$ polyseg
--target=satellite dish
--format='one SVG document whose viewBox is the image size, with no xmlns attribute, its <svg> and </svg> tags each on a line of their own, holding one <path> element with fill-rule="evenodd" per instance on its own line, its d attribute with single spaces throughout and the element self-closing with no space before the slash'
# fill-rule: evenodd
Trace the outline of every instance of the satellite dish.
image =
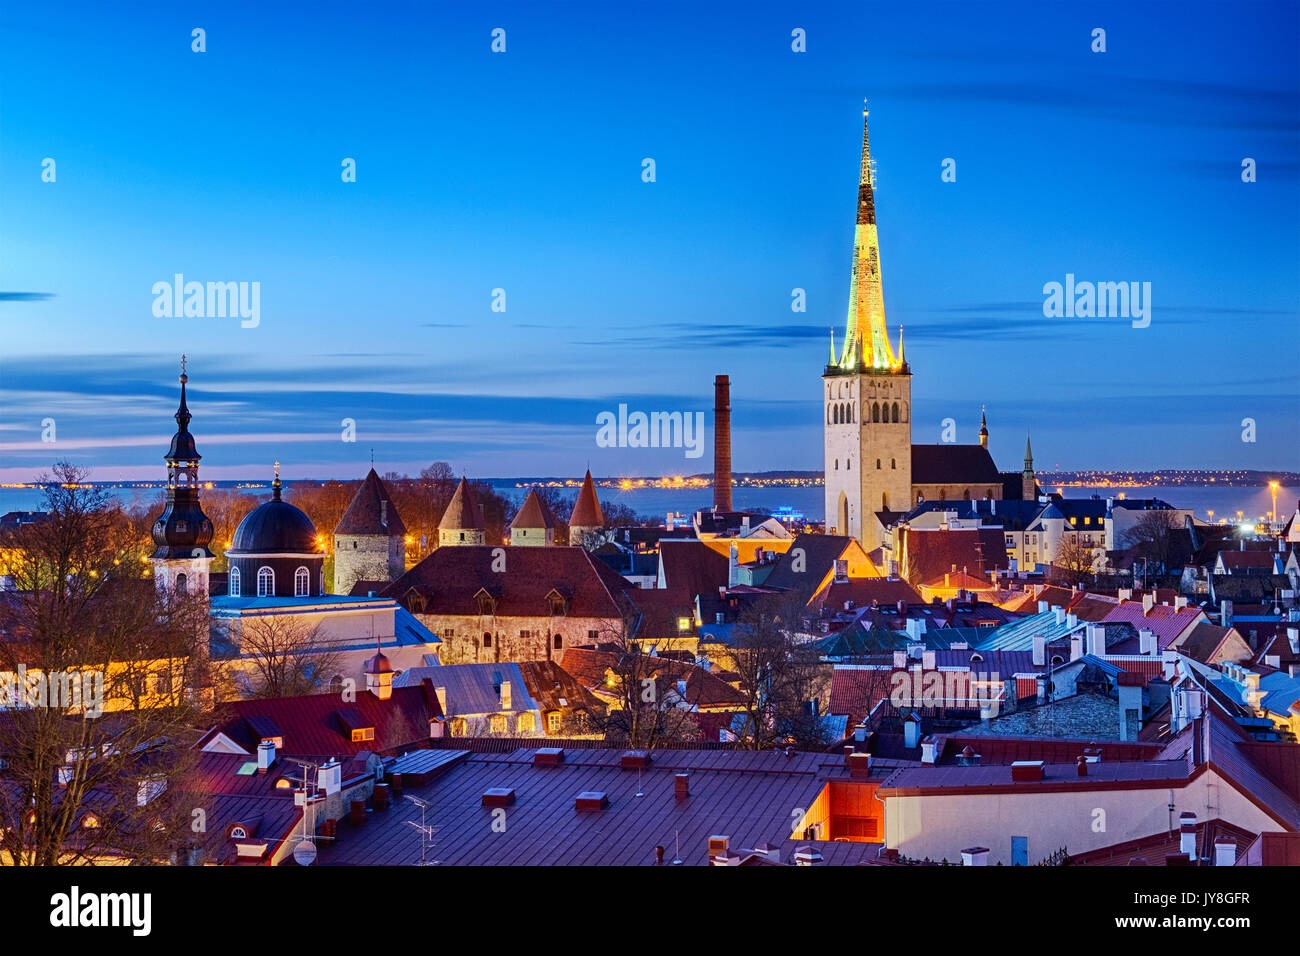
<svg viewBox="0 0 1300 956">
<path fill-rule="evenodd" d="M 308 866 L 313 863 L 317 855 L 317 850 L 315 845 L 312 841 L 304 839 L 295 846 L 293 852 L 293 857 L 296 863 L 301 866 Z"/>
</svg>

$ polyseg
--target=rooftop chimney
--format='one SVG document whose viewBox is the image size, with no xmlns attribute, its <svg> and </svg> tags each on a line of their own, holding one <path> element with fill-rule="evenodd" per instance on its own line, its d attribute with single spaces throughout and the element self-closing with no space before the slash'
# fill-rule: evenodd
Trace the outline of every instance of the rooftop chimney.
<svg viewBox="0 0 1300 956">
<path fill-rule="evenodd" d="M 686 799 L 689 795 L 689 773 L 676 773 L 674 776 L 674 790 L 675 798 L 679 800 Z"/>
<path fill-rule="evenodd" d="M 1087 654 L 1095 656 L 1104 656 L 1106 651 L 1106 646 L 1105 629 L 1099 624 L 1087 624 Z"/>
<path fill-rule="evenodd" d="M 990 850 L 984 847 L 974 847 L 961 850 L 963 866 L 987 866 L 987 861 Z"/>
<path fill-rule="evenodd" d="M 257 759 L 257 767 L 258 773 L 266 773 L 275 761 L 276 747 L 274 742 L 270 740 L 263 740 L 258 744 Z"/>
<path fill-rule="evenodd" d="M 1235 841 L 1228 837 L 1219 837 L 1215 839 L 1214 850 L 1214 865 L 1219 866 L 1232 866 L 1236 864 L 1237 848 Z"/>
<path fill-rule="evenodd" d="M 1180 816 L 1180 836 L 1179 853 L 1192 860 L 1196 860 L 1196 814 L 1186 810 Z"/>
<path fill-rule="evenodd" d="M 1046 665 L 1046 636 L 1042 634 L 1035 634 L 1032 639 L 1032 661 L 1035 667 L 1042 667 Z"/>
<path fill-rule="evenodd" d="M 729 378 L 727 375 L 716 375 L 715 380 L 715 397 L 714 420 L 715 443 L 714 466 L 714 508 L 719 511 L 729 512 L 733 510 L 731 461 Z"/>
<path fill-rule="evenodd" d="M 1148 628 L 1143 628 L 1139 630 L 1139 646 L 1140 654 L 1145 655 L 1155 655 L 1157 648 L 1157 644 L 1156 637 L 1153 631 Z"/>
</svg>

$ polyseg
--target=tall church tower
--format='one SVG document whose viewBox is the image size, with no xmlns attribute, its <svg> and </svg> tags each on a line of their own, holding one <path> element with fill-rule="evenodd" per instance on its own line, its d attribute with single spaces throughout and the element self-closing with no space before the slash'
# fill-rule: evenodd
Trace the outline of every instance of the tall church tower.
<svg viewBox="0 0 1300 956">
<path fill-rule="evenodd" d="M 200 456 L 187 426 L 192 417 L 187 407 L 185 360 L 182 356 L 180 405 L 174 417 L 178 427 L 165 458 L 168 468 L 168 480 L 165 509 L 153 524 L 152 539 L 157 546 L 151 558 L 157 588 L 163 592 L 189 592 L 207 602 L 209 590 L 209 569 L 214 556 L 207 547 L 213 536 L 212 524 L 202 510 L 199 499 L 198 470 Z"/>
<path fill-rule="evenodd" d="M 827 533 L 855 536 L 869 552 L 881 544 L 875 513 L 883 510 L 904 511 L 912 506 L 910 409 L 911 401 L 911 372 L 904 356 L 901 328 L 897 355 L 890 344 L 885 321 L 873 188 L 874 182 L 867 130 L 867 109 L 863 109 L 864 125 L 853 264 L 846 334 L 841 351 L 837 356 L 832 335 L 830 360 L 824 371 L 825 500 Z"/>
</svg>

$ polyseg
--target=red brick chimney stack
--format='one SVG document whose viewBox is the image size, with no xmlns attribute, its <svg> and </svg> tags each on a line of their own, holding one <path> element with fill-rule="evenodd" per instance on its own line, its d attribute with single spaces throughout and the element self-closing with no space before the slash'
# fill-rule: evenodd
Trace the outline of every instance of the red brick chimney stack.
<svg viewBox="0 0 1300 956">
<path fill-rule="evenodd" d="M 728 375 L 716 375 L 715 380 L 715 397 L 714 420 L 715 442 L 714 481 L 714 509 L 720 512 L 733 512 L 731 461 L 729 379 Z"/>
</svg>

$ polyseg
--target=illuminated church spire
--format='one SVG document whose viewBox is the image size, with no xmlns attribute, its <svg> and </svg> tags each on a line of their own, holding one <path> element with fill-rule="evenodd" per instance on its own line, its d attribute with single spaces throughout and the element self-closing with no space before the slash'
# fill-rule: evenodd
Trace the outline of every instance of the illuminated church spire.
<svg viewBox="0 0 1300 956">
<path fill-rule="evenodd" d="M 874 199 L 874 171 L 869 149 L 867 123 L 868 109 L 863 105 L 864 124 L 853 267 L 846 335 L 844 346 L 836 365 L 846 371 L 875 369 L 881 371 L 901 368 L 904 364 L 901 353 L 896 357 L 888 338 L 885 320 Z"/>
</svg>

